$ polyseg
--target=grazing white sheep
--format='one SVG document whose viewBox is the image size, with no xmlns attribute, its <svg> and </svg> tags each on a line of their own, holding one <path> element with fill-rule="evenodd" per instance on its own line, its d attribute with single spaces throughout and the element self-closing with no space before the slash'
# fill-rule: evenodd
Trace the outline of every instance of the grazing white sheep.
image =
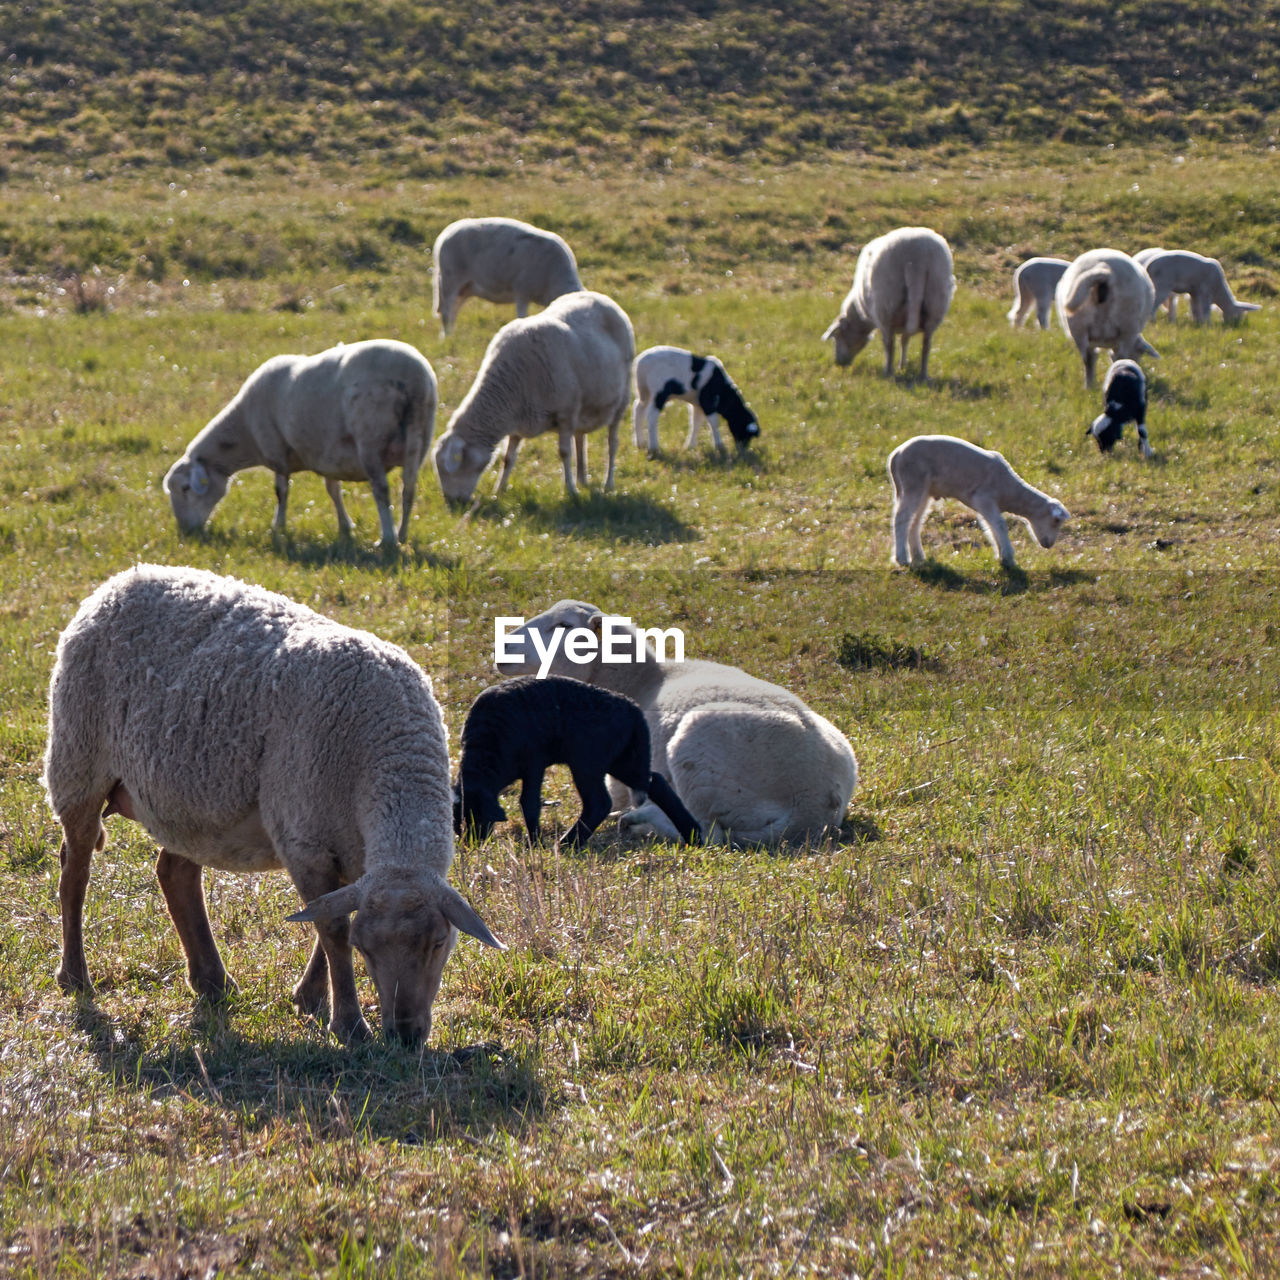
<svg viewBox="0 0 1280 1280">
<path fill-rule="evenodd" d="M 469 500 L 502 439 L 507 438 L 505 460 L 495 493 L 501 493 L 509 480 L 521 441 L 551 430 L 557 433 L 566 491 L 571 497 L 577 493 L 570 460 L 576 448 L 578 484 L 586 484 L 586 434 L 607 423 L 609 456 L 605 490 L 613 489 L 619 423 L 630 397 L 630 370 L 635 348 L 631 323 L 618 304 L 598 292 L 582 291 L 562 296 L 537 315 L 509 322 L 492 338 L 474 382 L 434 448 L 433 461 L 444 497 L 452 503 Z"/>
<path fill-rule="evenodd" d="M 1198 324 L 1208 321 L 1214 306 L 1219 308 L 1226 323 L 1235 323 L 1247 314 L 1260 309 L 1259 304 L 1244 303 L 1235 299 L 1225 277 L 1224 270 L 1218 260 L 1189 251 L 1143 251 L 1150 255 L 1143 264 L 1152 281 L 1155 291 L 1152 314 L 1166 302 L 1170 321 L 1176 320 L 1176 294 L 1189 294 L 1193 321 Z"/>
<path fill-rule="evenodd" d="M 823 340 L 833 339 L 836 365 L 846 366 L 866 344 L 873 331 L 879 331 L 885 350 L 885 375 L 892 375 L 894 335 L 902 334 L 900 368 L 906 369 L 908 338 L 915 333 L 921 333 L 921 378 L 926 378 L 932 336 L 949 309 L 955 286 L 951 251 L 945 239 L 926 227 L 905 227 L 885 234 L 864 245 L 857 260 L 853 283 L 838 316 L 823 335 Z"/>
<path fill-rule="evenodd" d="M 633 407 L 633 427 L 636 446 L 643 449 L 645 442 L 643 426 L 647 422 L 648 447 L 652 454 L 659 450 L 657 427 L 660 412 L 669 401 L 678 399 L 688 401 L 690 430 L 685 447 L 694 449 L 703 422 L 710 426 L 715 447 L 721 454 L 725 451 L 718 427 L 718 419 L 723 416 L 740 448 L 749 444 L 761 432 L 757 420 L 716 356 L 704 357 L 674 346 L 655 346 L 636 356 L 633 368 L 636 396 Z"/>
<path fill-rule="evenodd" d="M 323 476 L 343 537 L 354 531 L 340 494 L 342 480 L 368 480 L 380 519 L 382 546 L 391 548 L 406 538 L 418 475 L 434 434 L 437 393 L 436 377 L 428 361 L 411 345 L 391 340 L 372 340 L 337 346 L 313 356 L 279 355 L 265 362 L 247 378 L 233 399 L 199 432 L 165 477 L 164 486 L 180 528 L 187 533 L 202 527 L 227 490 L 233 473 L 255 466 L 268 466 L 275 474 L 276 508 L 272 530 L 284 532 L 290 474 L 309 470 Z M 398 534 L 393 520 L 387 471 L 400 466 L 403 482 L 402 515 Z"/>
<path fill-rule="evenodd" d="M 1023 262 L 1014 272 L 1014 302 L 1007 315 L 1011 325 L 1017 327 L 1024 323 L 1034 307 L 1039 326 L 1043 331 L 1049 328 L 1055 290 L 1059 280 L 1070 264 L 1068 260 L 1052 257 L 1034 257 Z"/>
<path fill-rule="evenodd" d="M 646 638 L 644 663 L 604 662 L 600 653 L 588 664 L 567 660 L 561 647 L 547 669 L 629 697 L 641 706 L 650 731 L 652 769 L 666 777 L 709 840 L 761 845 L 809 839 L 839 828 L 858 778 L 857 761 L 845 735 L 791 692 L 732 667 L 704 660 L 660 663 L 650 640 Z M 601 634 L 605 615 L 592 604 L 563 599 L 508 636 L 508 652 L 522 653 L 524 659 L 499 663 L 500 670 L 518 675 L 540 669 L 532 633 L 537 633 L 546 652 L 554 631 L 585 627 Z M 651 799 L 622 819 L 628 825 L 646 825 L 668 840 L 680 838 L 674 825 Z M 613 779 L 611 787 L 616 805 L 629 804 L 629 792 Z M 633 626 L 620 647 L 631 653 L 637 637 Z M 619 619 L 610 626 L 624 632 Z"/>
<path fill-rule="evenodd" d="M 1123 252 L 1104 248 L 1088 251 L 1073 260 L 1057 285 L 1056 300 L 1060 322 L 1075 344 L 1084 365 L 1086 387 L 1096 386 L 1096 349 L 1111 348 L 1114 358 L 1136 358 L 1144 353 L 1158 359 L 1160 355 L 1140 335 L 1152 311 L 1154 288 L 1146 270 Z"/>
<path fill-rule="evenodd" d="M 433 247 L 434 272 L 433 309 L 446 335 L 452 332 L 461 303 L 470 296 L 501 304 L 515 303 L 517 318 L 526 316 L 530 302 L 544 306 L 561 295 L 583 289 L 572 250 L 559 235 L 508 217 L 467 218 L 450 223 L 438 236 Z"/>
<path fill-rule="evenodd" d="M 44 784 L 64 834 L 59 884 L 64 948 L 57 980 L 65 990 L 92 990 L 83 945 L 82 914 L 92 855 L 105 845 L 105 813 L 137 820 L 162 846 L 155 869 L 197 993 L 214 1000 L 234 989 L 211 933 L 201 882 L 202 867 L 241 872 L 285 869 L 308 907 L 288 919 L 314 921 L 319 938 L 293 999 L 303 1012 L 318 1014 L 329 999 L 332 1031 L 347 1042 L 369 1037 L 355 988 L 351 947 L 361 950 L 378 992 L 384 1033 L 415 1043 L 430 1034 L 432 1004 L 459 929 L 494 947 L 501 945 L 446 879 L 453 856 L 452 802 L 445 727 L 428 678 L 403 650 L 256 586 L 196 569 L 141 565 L 111 578 L 85 600 L 59 641 L 51 685 Z"/>
<path fill-rule="evenodd" d="M 1003 511 L 1022 517 L 1042 547 L 1052 547 L 1069 513 L 1062 504 L 1023 481 L 1000 453 L 983 449 L 967 441 L 947 435 L 919 435 L 893 449 L 887 464 L 894 491 L 892 522 L 894 544 L 893 563 L 903 566 L 926 559 L 920 536 L 933 499 L 954 498 L 973 509 L 1004 566 L 1012 568 L 1016 563 Z"/>
<path fill-rule="evenodd" d="M 1102 453 L 1108 452 L 1121 437 L 1124 424 L 1132 420 L 1135 424 L 1143 456 L 1148 459 L 1154 456 L 1148 440 L 1145 418 L 1147 403 L 1145 375 L 1136 362 L 1126 359 L 1112 363 L 1105 376 L 1103 386 L 1104 412 L 1095 419 L 1087 433 L 1093 437 Z"/>
</svg>

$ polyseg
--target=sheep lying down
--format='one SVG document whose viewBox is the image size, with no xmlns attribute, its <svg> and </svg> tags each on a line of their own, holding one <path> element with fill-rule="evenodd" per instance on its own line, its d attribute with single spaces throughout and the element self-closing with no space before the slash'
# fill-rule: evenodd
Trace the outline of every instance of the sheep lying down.
<svg viewBox="0 0 1280 1280">
<path fill-rule="evenodd" d="M 429 679 L 403 650 L 256 586 L 195 569 L 141 565 L 111 578 L 85 600 L 59 641 L 52 679 L 44 780 L 50 804 L 63 830 L 59 891 L 64 941 L 58 981 L 65 990 L 92 990 L 83 944 L 82 915 L 93 853 L 106 845 L 102 817 L 115 812 L 139 823 L 162 845 L 155 870 L 185 953 L 191 987 L 212 1000 L 235 990 L 213 939 L 202 887 L 202 868 L 244 872 L 285 869 L 308 906 L 288 919 L 314 922 L 318 938 L 293 999 L 301 1011 L 317 1015 L 329 1004 L 331 1031 L 347 1042 L 369 1037 L 355 987 L 351 947 L 360 951 L 377 989 L 384 1034 L 414 1045 L 426 1039 L 443 969 L 461 930 L 490 946 L 502 945 L 447 880 L 454 849 L 446 734 Z"/>
</svg>

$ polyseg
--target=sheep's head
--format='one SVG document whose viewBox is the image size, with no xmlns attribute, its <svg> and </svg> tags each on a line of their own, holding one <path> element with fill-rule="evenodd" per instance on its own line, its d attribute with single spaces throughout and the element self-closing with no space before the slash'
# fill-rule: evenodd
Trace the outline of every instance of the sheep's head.
<svg viewBox="0 0 1280 1280">
<path fill-rule="evenodd" d="M 573 662 L 566 656 L 563 639 L 552 641 L 556 632 L 585 628 L 601 633 L 605 614 L 597 607 L 586 602 L 564 599 L 504 636 L 506 654 L 519 656 L 495 663 L 496 670 L 506 675 L 537 674 L 563 675 L 588 682 L 592 680 L 592 665 Z M 543 672 L 544 660 L 541 655 L 552 652 L 554 642 L 554 656 Z M 537 633 L 540 644 L 535 644 L 533 633 Z"/>
<path fill-rule="evenodd" d="M 1055 500 L 1050 500 L 1047 510 L 1030 523 L 1033 532 L 1040 545 L 1045 548 L 1052 547 L 1058 538 L 1062 526 L 1070 517 L 1069 513 L 1063 505 Z"/>
<path fill-rule="evenodd" d="M 174 464 L 164 478 L 163 487 L 169 498 L 180 530 L 185 533 L 191 533 L 203 527 L 213 509 L 226 493 L 230 478 L 220 470 L 208 467 L 201 459 L 184 456 Z"/>
<path fill-rule="evenodd" d="M 444 967 L 457 943 L 459 930 L 497 949 L 505 949 L 462 897 L 441 878 L 429 873 L 415 879 L 400 872 L 380 874 L 368 873 L 355 882 L 312 901 L 305 909 L 288 917 L 289 922 L 328 921 L 354 912 L 350 930 L 350 944 L 361 953 L 378 992 L 383 1035 L 414 1047 L 429 1038 L 432 1021 L 432 1007 L 439 989 Z"/>
<path fill-rule="evenodd" d="M 456 504 L 470 501 L 480 477 L 487 467 L 493 455 L 493 450 L 483 445 L 465 440 L 461 435 L 447 431 L 438 441 L 433 451 L 433 462 L 443 495 L 448 502 Z"/>
<path fill-rule="evenodd" d="M 843 313 L 833 322 L 822 336 L 822 340 L 834 339 L 834 359 L 837 366 L 846 366 L 866 346 L 874 327 L 866 323 L 855 313 L 851 311 Z"/>
<path fill-rule="evenodd" d="M 490 791 L 479 789 L 469 790 L 464 794 L 461 780 L 453 787 L 453 819 L 455 835 L 460 837 L 469 832 L 477 839 L 484 840 L 490 833 L 495 824 L 506 820 L 507 814 L 497 799 Z"/>
</svg>

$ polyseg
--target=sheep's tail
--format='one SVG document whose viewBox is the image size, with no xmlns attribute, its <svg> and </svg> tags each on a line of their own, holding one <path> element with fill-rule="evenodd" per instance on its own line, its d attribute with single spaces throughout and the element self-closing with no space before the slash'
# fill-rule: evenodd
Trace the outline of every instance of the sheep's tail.
<svg viewBox="0 0 1280 1280">
<path fill-rule="evenodd" d="M 907 275 L 907 300 L 904 337 L 924 330 L 926 317 L 925 312 L 925 301 L 929 283 L 930 269 L 927 263 L 922 270 L 908 270 Z"/>
<path fill-rule="evenodd" d="M 656 772 L 650 772 L 647 790 L 647 797 L 654 802 L 671 821 L 678 831 L 685 843 L 698 844 L 704 843 L 704 837 L 701 827 L 689 812 L 666 780 Z"/>
<path fill-rule="evenodd" d="M 1063 301 L 1063 310 L 1068 315 L 1073 314 L 1089 302 L 1096 304 L 1105 303 L 1111 284 L 1111 267 L 1103 262 L 1082 273 L 1075 281 L 1070 294 Z"/>
</svg>

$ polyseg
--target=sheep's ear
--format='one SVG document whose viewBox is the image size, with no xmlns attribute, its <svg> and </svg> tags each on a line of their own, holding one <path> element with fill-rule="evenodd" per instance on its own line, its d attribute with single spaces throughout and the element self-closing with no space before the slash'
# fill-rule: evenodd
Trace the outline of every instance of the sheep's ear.
<svg viewBox="0 0 1280 1280">
<path fill-rule="evenodd" d="M 305 908 L 286 917 L 286 922 L 297 923 L 329 921 L 340 915 L 348 915 L 359 908 L 361 893 L 359 881 L 342 887 L 313 900 Z"/>
<path fill-rule="evenodd" d="M 1159 354 L 1140 334 L 1137 339 L 1137 345 L 1140 351 L 1148 355 L 1154 359 L 1161 359 Z"/>
<path fill-rule="evenodd" d="M 838 328 L 840 321 L 838 316 L 823 334 L 821 340 L 824 341 L 831 339 L 835 334 Z"/>
<path fill-rule="evenodd" d="M 193 492 L 198 496 L 202 496 L 208 492 L 210 485 L 210 478 L 208 472 L 203 463 L 196 459 L 192 461 L 190 472 L 190 481 Z"/>
<path fill-rule="evenodd" d="M 598 611 L 586 619 L 585 626 L 597 634 L 598 636 L 602 634 L 603 628 L 604 616 L 602 612 Z"/>
<path fill-rule="evenodd" d="M 456 435 L 451 435 L 443 439 L 438 457 L 440 468 L 444 471 L 450 473 L 457 471 L 462 461 L 464 443 L 461 437 Z"/>
<path fill-rule="evenodd" d="M 459 931 L 475 938 L 486 945 L 501 951 L 507 950 L 503 944 L 497 940 L 477 914 L 453 888 L 445 883 L 442 887 L 442 896 L 440 907 L 442 913 Z"/>
</svg>

